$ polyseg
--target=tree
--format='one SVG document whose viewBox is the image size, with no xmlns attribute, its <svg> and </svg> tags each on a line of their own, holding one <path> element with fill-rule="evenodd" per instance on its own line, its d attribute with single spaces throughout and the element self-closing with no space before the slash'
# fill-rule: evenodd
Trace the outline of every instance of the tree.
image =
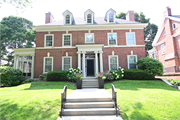
<svg viewBox="0 0 180 120">
<path fill-rule="evenodd" d="M 151 49 L 152 49 L 152 43 L 154 39 L 158 29 L 158 26 L 154 24 L 151 24 L 150 22 L 150 18 L 146 18 L 144 14 L 142 13 L 144 12 L 140 12 L 140 14 L 136 13 L 138 12 L 134 12 L 134 18 L 136 22 L 144 23 L 148 23 L 148 25 L 144 30 L 145 46 L 146 51 L 146 55 L 147 55 L 147 51 Z M 116 16 L 116 18 L 125 19 L 126 19 L 126 13 L 121 12 L 121 13 Z"/>
<path fill-rule="evenodd" d="M 30 5 L 32 2 L 32 0 L 3 0 L 3 2 L 8 3 L 16 7 L 17 8 L 23 9 L 29 6 L 30 6 Z"/>
<path fill-rule="evenodd" d="M 3 55 L 7 56 L 9 60 L 11 58 L 12 60 L 13 52 L 8 50 L 8 49 L 17 48 L 32 48 L 35 43 L 36 32 L 31 28 L 33 24 L 32 22 L 24 18 L 18 17 L 11 16 L 3 18 L 0 24 L 1 30 L 1 42 L 0 40 L 1 46 L 1 57 L 3 57 Z"/>
</svg>

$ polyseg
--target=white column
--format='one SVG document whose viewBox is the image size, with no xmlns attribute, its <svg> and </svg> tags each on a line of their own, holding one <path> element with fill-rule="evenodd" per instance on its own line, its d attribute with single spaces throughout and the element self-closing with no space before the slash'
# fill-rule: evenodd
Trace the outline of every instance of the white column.
<svg viewBox="0 0 180 120">
<path fill-rule="evenodd" d="M 103 60 L 102 55 L 103 51 L 98 52 L 100 53 L 100 71 L 102 74 L 103 70 Z"/>
<path fill-rule="evenodd" d="M 98 74 L 98 56 L 97 55 L 98 51 L 93 52 L 95 53 L 95 76 L 99 75 Z"/>
<path fill-rule="evenodd" d="M 34 78 L 34 54 L 32 54 L 32 59 L 31 72 L 31 78 Z"/>
<path fill-rule="evenodd" d="M 17 55 L 15 53 L 14 58 L 14 67 L 16 70 L 16 61 Z"/>
<path fill-rule="evenodd" d="M 85 53 L 87 52 L 83 51 L 82 53 L 83 53 L 82 66 L 82 68 L 83 76 L 86 77 L 85 72 Z"/>
<path fill-rule="evenodd" d="M 81 71 L 81 51 L 79 51 L 77 52 L 78 56 L 78 66 L 80 69 Z"/>
</svg>

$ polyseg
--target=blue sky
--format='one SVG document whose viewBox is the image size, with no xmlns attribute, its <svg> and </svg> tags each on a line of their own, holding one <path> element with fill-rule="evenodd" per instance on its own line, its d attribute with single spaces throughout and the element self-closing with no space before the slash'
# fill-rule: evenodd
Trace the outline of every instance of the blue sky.
<svg viewBox="0 0 180 120">
<path fill-rule="evenodd" d="M 0 15 L 0 21 L 4 17 L 11 15 L 23 17 L 28 19 L 34 23 L 34 25 L 41 25 L 45 23 L 45 15 L 49 10 L 53 15 L 56 21 L 62 19 L 62 14 L 66 9 L 70 10 L 73 14 L 74 17 L 84 17 L 84 13 L 87 9 L 91 9 L 95 14 L 95 17 L 98 17 L 105 16 L 106 11 L 110 9 L 111 8 L 115 10 L 117 14 L 121 12 L 126 12 L 130 10 L 132 10 L 138 12 L 142 12 L 144 13 L 146 17 L 150 18 L 150 22 L 157 24 L 155 25 L 160 25 L 161 21 L 162 21 L 163 13 L 168 5 L 171 9 L 173 15 L 180 15 L 180 0 L 32 0 L 35 2 L 32 4 L 32 8 L 28 7 L 23 13 L 20 11 L 16 12 L 16 11 L 15 7 L 9 4 L 1 2 Z"/>
</svg>

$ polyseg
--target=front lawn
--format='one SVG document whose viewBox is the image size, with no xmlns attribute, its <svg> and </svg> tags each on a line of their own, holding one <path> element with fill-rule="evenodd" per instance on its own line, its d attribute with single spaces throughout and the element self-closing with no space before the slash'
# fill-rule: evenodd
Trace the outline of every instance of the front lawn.
<svg viewBox="0 0 180 120">
<path fill-rule="evenodd" d="M 54 120 L 58 118 L 59 113 L 61 105 L 61 93 L 63 89 L 63 88 L 66 84 L 68 89 L 67 91 L 69 95 L 76 87 L 72 84 L 64 82 L 40 82 L 38 83 L 28 83 L 13 87 L 8 87 L 0 88 L 0 119 L 4 119 L 8 120 L 9 119 L 13 120 L 18 119 L 41 120 L 45 119 L 49 120 L 50 119 Z"/>
<path fill-rule="evenodd" d="M 180 91 L 177 89 L 171 87 L 160 81 L 151 80 L 153 81 L 128 80 L 125 80 L 121 81 L 117 81 L 112 83 L 106 84 L 105 85 L 105 89 L 109 91 L 108 92 L 112 93 L 112 89 L 111 84 L 115 84 L 114 85 L 116 89 L 118 98 L 117 99 L 118 105 L 122 113 L 122 118 L 126 120 L 151 120 L 155 119 L 166 120 L 176 120 L 180 119 Z"/>
</svg>

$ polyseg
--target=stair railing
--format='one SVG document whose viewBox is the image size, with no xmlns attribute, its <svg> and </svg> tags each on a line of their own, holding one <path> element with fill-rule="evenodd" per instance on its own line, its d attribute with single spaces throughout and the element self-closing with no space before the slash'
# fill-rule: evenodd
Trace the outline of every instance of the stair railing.
<svg viewBox="0 0 180 120">
<path fill-rule="evenodd" d="M 116 112 L 116 117 L 118 117 L 118 114 L 119 110 L 117 106 L 117 93 L 113 84 L 112 85 L 112 99 L 114 103 L 114 105 Z"/>
<path fill-rule="evenodd" d="M 65 107 L 66 98 L 67 94 L 67 84 L 66 87 L 65 85 L 61 94 L 61 108 L 60 115 L 58 116 L 62 117 L 62 113 Z"/>
</svg>

